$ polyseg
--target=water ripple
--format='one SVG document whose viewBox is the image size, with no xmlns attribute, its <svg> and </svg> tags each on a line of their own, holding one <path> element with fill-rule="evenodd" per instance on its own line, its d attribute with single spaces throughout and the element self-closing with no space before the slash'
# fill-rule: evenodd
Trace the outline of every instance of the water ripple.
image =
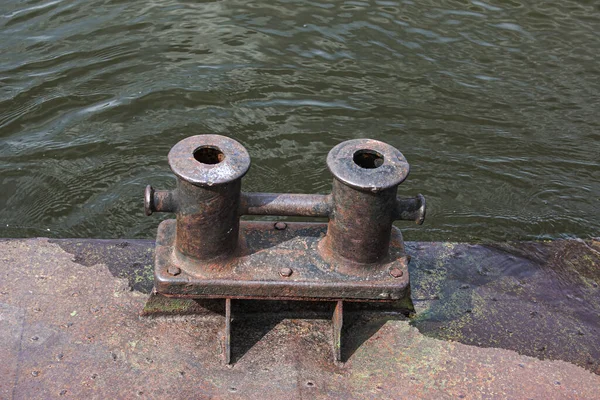
<svg viewBox="0 0 600 400">
<path fill-rule="evenodd" d="M 119 0 L 27 1 L 7 0 L 0 5 L 0 180 L 0 236 L 153 237 L 160 217 L 144 219 L 140 198 L 147 182 L 158 188 L 173 188 L 174 182 L 165 158 L 171 146 L 186 135 L 216 132 L 234 137 L 248 148 L 254 163 L 244 182 L 245 191 L 328 192 L 332 180 L 324 162 L 329 150 L 342 140 L 369 136 L 397 146 L 411 162 L 411 177 L 400 188 L 401 195 L 425 194 L 429 208 L 427 225 L 416 228 L 403 224 L 408 240 L 494 240 L 597 236 L 600 229 L 600 122 L 597 106 L 600 96 L 600 38 L 597 34 L 600 12 L 596 4 L 573 1 L 393 1 L 312 1 L 290 0 L 285 2 L 205 1 L 124 2 Z"/>
</svg>

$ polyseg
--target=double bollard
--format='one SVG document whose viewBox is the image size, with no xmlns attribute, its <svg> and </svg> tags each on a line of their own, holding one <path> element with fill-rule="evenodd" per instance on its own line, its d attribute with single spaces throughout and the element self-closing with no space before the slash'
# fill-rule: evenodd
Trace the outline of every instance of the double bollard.
<svg viewBox="0 0 600 400">
<path fill-rule="evenodd" d="M 241 180 L 250 168 L 250 156 L 244 147 L 233 139 L 218 135 L 199 135 L 186 138 L 175 145 L 168 154 L 169 165 L 177 178 L 176 189 L 167 191 L 146 187 L 144 203 L 147 216 L 157 212 L 175 213 L 177 219 L 163 221 L 158 228 L 155 265 L 155 288 L 158 293 L 171 297 L 206 298 L 224 298 L 226 302 L 225 360 L 229 362 L 229 335 L 232 299 L 312 300 L 336 302 L 334 314 L 334 357 L 339 360 L 343 301 L 396 301 L 409 295 L 408 256 L 405 252 L 401 231 L 392 224 L 396 220 L 410 220 L 422 225 L 425 217 L 425 198 L 421 195 L 411 198 L 397 198 L 398 185 L 408 177 L 409 165 L 402 153 L 388 144 L 375 140 L 359 139 L 343 142 L 334 147 L 327 156 L 327 165 L 334 178 L 331 193 L 326 195 L 311 194 L 246 193 L 241 191 Z M 242 215 L 298 216 L 329 219 L 327 223 L 255 221 L 239 221 Z"/>
</svg>

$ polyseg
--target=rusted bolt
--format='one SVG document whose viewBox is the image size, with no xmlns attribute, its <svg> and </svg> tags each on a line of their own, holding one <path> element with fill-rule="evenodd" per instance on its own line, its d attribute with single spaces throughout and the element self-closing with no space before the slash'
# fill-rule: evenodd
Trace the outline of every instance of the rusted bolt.
<svg viewBox="0 0 600 400">
<path fill-rule="evenodd" d="M 399 268 L 395 267 L 397 268 L 391 268 L 389 272 L 392 277 L 397 278 L 402 277 L 403 275 L 403 271 Z"/>
<path fill-rule="evenodd" d="M 285 230 L 287 228 L 287 224 L 284 222 L 276 222 L 274 226 L 276 230 Z"/>
<path fill-rule="evenodd" d="M 283 277 L 288 277 L 292 275 L 293 271 L 291 268 L 285 267 L 287 268 L 281 268 L 279 272 L 279 274 Z"/>
<path fill-rule="evenodd" d="M 181 269 L 175 266 L 169 266 L 167 270 L 167 272 L 171 275 L 176 276 L 180 274 L 181 273 Z"/>
</svg>

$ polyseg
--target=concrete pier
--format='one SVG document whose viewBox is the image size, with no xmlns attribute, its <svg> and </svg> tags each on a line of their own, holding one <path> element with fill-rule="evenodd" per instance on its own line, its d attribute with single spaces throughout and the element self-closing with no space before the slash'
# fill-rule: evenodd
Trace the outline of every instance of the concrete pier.
<svg viewBox="0 0 600 400">
<path fill-rule="evenodd" d="M 222 364 L 220 342 L 223 318 L 219 303 L 158 299 L 146 303 L 152 288 L 154 243 L 150 241 L 55 239 L 0 239 L 0 399 L 99 398 L 371 398 L 433 398 L 591 399 L 600 397 L 600 241 L 569 240 L 483 245 L 448 243 L 407 243 L 414 309 L 408 313 L 376 312 L 358 313 L 344 322 L 343 364 L 336 365 L 331 362 L 331 321 L 313 313 L 308 320 L 302 309 L 273 314 L 265 307 L 241 304 L 247 311 L 234 314 L 235 332 L 231 346 L 237 356 L 230 368 Z M 183 316 L 169 316 L 174 312 L 187 314 Z"/>
</svg>

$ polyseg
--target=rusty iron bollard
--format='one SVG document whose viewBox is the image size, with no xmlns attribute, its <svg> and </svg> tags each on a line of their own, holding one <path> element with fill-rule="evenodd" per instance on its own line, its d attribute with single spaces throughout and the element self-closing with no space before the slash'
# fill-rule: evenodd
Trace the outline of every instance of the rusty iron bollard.
<svg viewBox="0 0 600 400">
<path fill-rule="evenodd" d="M 397 198 L 397 186 L 408 177 L 409 165 L 400 151 L 380 141 L 365 139 L 348 140 L 337 145 L 328 153 L 327 164 L 334 178 L 331 195 L 306 194 L 241 193 L 241 180 L 250 167 L 250 157 L 245 148 L 233 139 L 218 135 L 199 135 L 183 139 L 172 148 L 168 156 L 169 165 L 177 178 L 176 188 L 171 191 L 156 191 L 150 186 L 146 187 L 144 203 L 147 216 L 157 212 L 175 212 L 176 220 L 164 220 L 158 227 L 155 264 L 155 288 L 158 293 L 173 297 L 226 298 L 225 360 L 229 362 L 231 299 L 335 300 L 334 325 L 334 357 L 339 361 L 343 301 L 396 301 L 409 295 L 408 261 L 401 233 L 392 223 L 396 220 L 411 220 L 421 225 L 425 217 L 425 198 L 421 195 L 411 198 Z M 328 218 L 328 223 L 240 221 L 242 215 L 298 216 Z"/>
</svg>

